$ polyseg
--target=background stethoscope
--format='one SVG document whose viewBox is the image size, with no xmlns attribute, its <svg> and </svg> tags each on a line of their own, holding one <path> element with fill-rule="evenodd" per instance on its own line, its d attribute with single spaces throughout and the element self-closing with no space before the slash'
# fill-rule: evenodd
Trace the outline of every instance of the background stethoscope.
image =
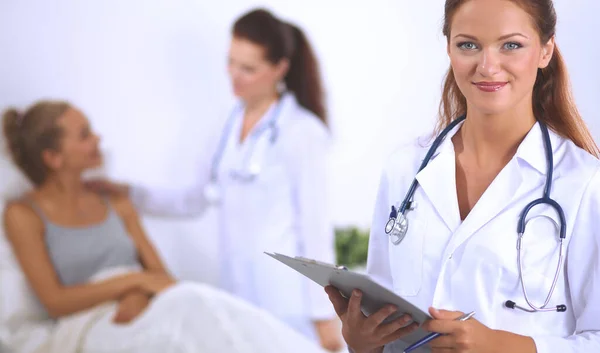
<svg viewBox="0 0 600 353">
<path fill-rule="evenodd" d="M 251 182 L 261 173 L 261 164 L 254 158 L 256 146 L 260 137 L 266 132 L 270 132 L 269 141 L 271 145 L 275 143 L 279 135 L 279 130 L 277 124 L 280 115 L 283 98 L 282 96 L 275 106 L 264 124 L 259 123 L 256 130 L 249 136 L 251 144 L 242 158 L 241 167 L 232 169 L 230 175 L 234 180 L 242 182 Z M 221 195 L 218 181 L 219 167 L 226 147 L 229 139 L 233 131 L 237 116 L 243 107 L 239 105 L 234 108 L 227 121 L 222 134 L 216 151 L 213 157 L 210 172 L 210 179 L 204 190 L 205 197 L 210 202 L 215 203 L 219 201 Z"/>
<path fill-rule="evenodd" d="M 563 257 L 563 241 L 566 236 L 566 224 L 564 212 L 560 205 L 550 197 L 553 173 L 553 155 L 550 137 L 546 125 L 538 121 L 543 137 L 547 167 L 545 187 L 542 197 L 531 202 L 525 206 L 520 216 L 517 227 L 517 258 L 520 281 L 525 299 L 529 308 L 522 307 L 509 300 L 505 302 L 505 306 L 512 309 L 516 308 L 528 312 L 547 312 L 552 311 L 563 312 L 567 310 L 566 305 L 558 305 L 554 307 L 546 307 L 550 300 L 555 289 L 561 269 Z M 557 212 L 559 219 L 559 225 L 553 220 L 559 231 L 559 243 L 560 243 L 558 264 L 550 290 L 542 306 L 537 306 L 530 301 L 524 282 L 521 257 L 522 241 L 525 230 L 527 214 L 535 205 L 547 204 Z M 409 189 L 398 209 L 393 205 L 384 232 L 389 235 L 392 243 L 396 245 L 400 244 L 407 234 L 409 224 L 405 214 L 407 210 L 412 209 L 413 199 L 418 182 L 415 177 Z M 439 134 L 428 151 L 420 167 L 419 172 L 426 166 L 439 146 L 446 136 L 457 125 L 467 117 L 461 116 L 455 120 Z"/>
</svg>

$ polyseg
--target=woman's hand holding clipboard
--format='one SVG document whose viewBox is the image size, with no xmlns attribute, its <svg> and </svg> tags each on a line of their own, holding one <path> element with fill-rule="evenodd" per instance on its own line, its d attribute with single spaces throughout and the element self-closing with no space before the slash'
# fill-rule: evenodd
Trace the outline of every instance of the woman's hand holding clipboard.
<svg viewBox="0 0 600 353">
<path fill-rule="evenodd" d="M 338 266 L 300 257 L 291 257 L 280 254 L 265 253 L 283 263 L 325 288 L 334 307 L 343 324 L 343 334 L 348 346 L 358 353 L 367 352 L 400 339 L 405 347 L 426 337 L 429 333 L 420 327 L 427 320 L 432 319 L 429 315 L 414 305 L 378 283 L 366 275 L 349 270 L 342 266 Z M 417 353 L 431 352 L 429 347 L 425 346 L 413 351 Z M 357 292 L 358 296 L 352 294 Z"/>
</svg>

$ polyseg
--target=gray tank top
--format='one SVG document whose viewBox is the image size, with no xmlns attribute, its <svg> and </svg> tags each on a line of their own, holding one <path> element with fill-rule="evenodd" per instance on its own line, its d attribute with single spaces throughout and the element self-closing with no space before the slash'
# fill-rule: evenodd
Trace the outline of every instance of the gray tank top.
<svg viewBox="0 0 600 353">
<path fill-rule="evenodd" d="M 81 284 L 86 282 L 101 270 L 122 266 L 128 266 L 139 265 L 137 250 L 123 223 L 118 215 L 107 200 L 108 214 L 104 221 L 89 226 L 77 227 L 66 227 L 58 225 L 47 219 L 41 209 L 30 198 L 27 201 L 43 221 L 45 228 L 45 242 L 52 262 L 62 284 L 67 285 Z"/>
</svg>

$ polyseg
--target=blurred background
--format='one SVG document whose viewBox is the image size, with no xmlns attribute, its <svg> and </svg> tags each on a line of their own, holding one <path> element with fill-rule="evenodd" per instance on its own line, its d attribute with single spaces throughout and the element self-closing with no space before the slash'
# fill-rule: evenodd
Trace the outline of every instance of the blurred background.
<svg viewBox="0 0 600 353">
<path fill-rule="evenodd" d="M 220 129 L 232 106 L 233 99 L 226 74 L 227 52 L 233 19 L 248 10 L 259 5 L 302 27 L 314 47 L 321 65 L 335 142 L 332 182 L 333 215 L 338 231 L 338 262 L 360 265 L 365 260 L 366 238 L 382 163 L 393 148 L 431 129 L 437 111 L 442 79 L 448 65 L 441 28 L 444 1 L 374 0 L 367 1 L 317 0 L 290 1 L 286 0 L 230 0 L 218 2 L 202 0 L 123 0 L 85 1 L 63 0 L 0 0 L 0 109 L 15 105 L 23 108 L 39 98 L 59 98 L 69 100 L 84 110 L 102 137 L 107 163 L 103 172 L 117 180 L 158 185 L 189 185 L 193 182 L 195 159 L 199 158 L 201 142 Z M 600 57 L 598 42 L 600 2 L 593 0 L 555 0 L 559 21 L 557 39 L 568 65 L 577 102 L 596 139 L 600 140 L 600 72 L 597 67 Z M 214 215 L 210 213 L 201 218 L 188 220 L 144 218 L 147 230 L 170 269 L 179 277 L 212 283 L 216 282 L 214 228 Z M 20 177 L 11 167 L 4 152 L 0 164 L 0 187 L 5 194 L 14 191 Z"/>
</svg>

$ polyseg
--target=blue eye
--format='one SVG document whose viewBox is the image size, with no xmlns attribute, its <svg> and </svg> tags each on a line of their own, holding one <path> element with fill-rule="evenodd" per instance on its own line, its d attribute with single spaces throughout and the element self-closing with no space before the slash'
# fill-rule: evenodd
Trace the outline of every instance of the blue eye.
<svg viewBox="0 0 600 353">
<path fill-rule="evenodd" d="M 504 49 L 509 50 L 515 50 L 521 48 L 522 46 L 521 44 L 514 42 L 509 42 L 504 44 Z"/>
<path fill-rule="evenodd" d="M 474 43 L 470 42 L 461 42 L 457 44 L 457 47 L 464 50 L 473 50 L 477 49 L 477 47 Z"/>
</svg>

